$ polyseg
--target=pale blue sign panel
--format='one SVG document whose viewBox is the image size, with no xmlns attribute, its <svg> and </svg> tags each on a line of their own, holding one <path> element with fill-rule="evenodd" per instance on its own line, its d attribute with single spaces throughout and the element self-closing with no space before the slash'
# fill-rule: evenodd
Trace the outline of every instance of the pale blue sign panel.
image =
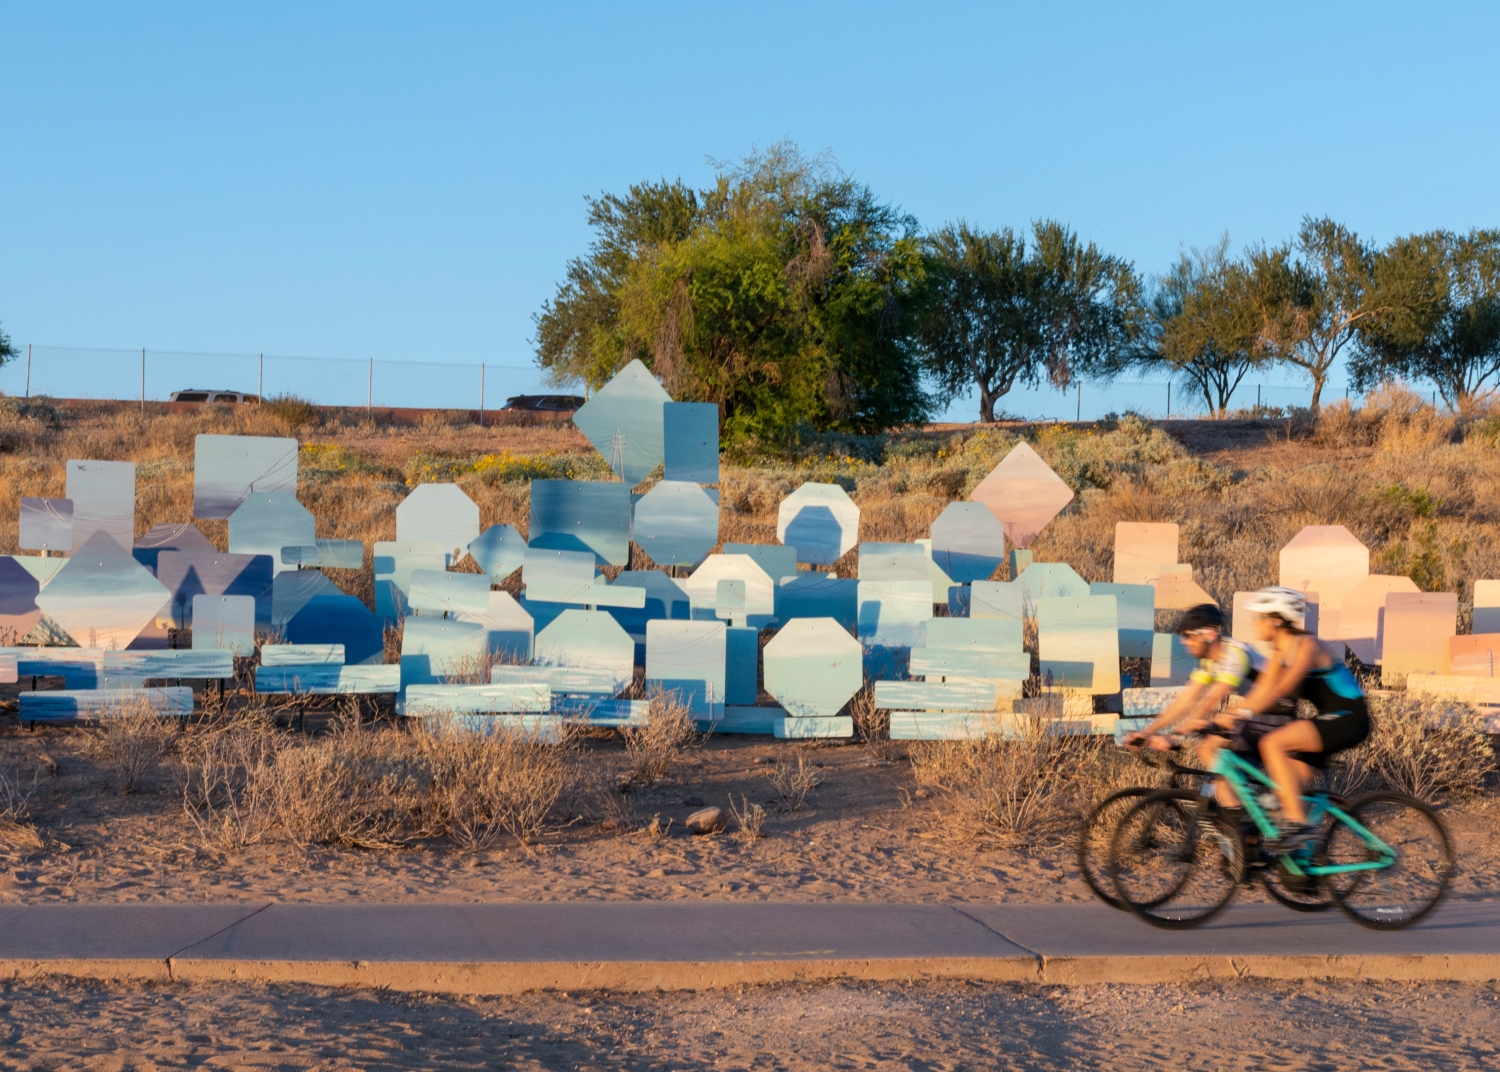
<svg viewBox="0 0 1500 1072">
<path fill-rule="evenodd" d="M 948 615 L 953 618 L 965 618 L 970 617 L 972 591 L 969 585 L 956 585 L 949 589 L 948 606 Z"/>
<path fill-rule="evenodd" d="M 395 665 L 311 665 L 307 666 L 259 666 L 256 671 L 255 688 L 258 693 L 278 693 L 306 695 L 398 694 L 401 688 L 400 667 Z"/>
<path fill-rule="evenodd" d="M 249 494 L 228 520 L 228 549 L 233 554 L 271 555 L 275 573 L 287 568 L 281 561 L 282 547 L 311 545 L 316 542 L 314 517 L 289 491 Z"/>
<path fill-rule="evenodd" d="M 664 459 L 664 405 L 672 400 L 640 360 L 633 360 L 573 414 L 573 422 L 622 480 L 627 491 L 645 479 Z M 534 524 L 530 531 L 534 543 L 537 531 Z"/>
<path fill-rule="evenodd" d="M 633 640 L 606 611 L 564 610 L 551 624 L 536 634 L 534 662 L 546 666 L 570 666 L 614 671 L 618 685 L 616 693 L 626 687 L 633 679 L 635 662 L 635 646 Z"/>
<path fill-rule="evenodd" d="M 36 597 L 37 606 L 82 647 L 123 649 L 129 645 L 168 602 L 172 594 L 106 531 L 97 529 Z"/>
<path fill-rule="evenodd" d="M 286 492 L 295 496 L 297 485 L 298 444 L 296 438 L 201 434 L 195 441 L 194 485 L 194 517 L 204 519 L 228 519 L 252 493 Z"/>
<path fill-rule="evenodd" d="M 1197 661 L 1192 658 L 1176 634 L 1154 634 L 1151 661 L 1151 682 L 1152 690 L 1186 685 L 1192 672 L 1197 667 Z"/>
<path fill-rule="evenodd" d="M 495 684 L 520 683 L 538 683 L 546 685 L 554 696 L 589 696 L 610 698 L 615 695 L 617 683 L 615 673 L 608 669 L 591 669 L 575 667 L 560 667 L 496 665 L 491 668 L 490 681 Z"/>
<path fill-rule="evenodd" d="M 459 612 L 454 616 L 459 620 L 480 625 L 488 631 L 488 648 L 493 658 L 508 662 L 527 662 L 533 657 L 534 618 L 510 594 L 502 591 L 489 591 L 486 610 L 482 612 Z"/>
<path fill-rule="evenodd" d="M 188 685 L 157 688 L 95 690 L 61 690 L 22 692 L 19 697 L 19 718 L 22 723 L 79 720 L 89 721 L 112 717 L 146 708 L 161 716 L 190 716 L 193 710 L 193 690 Z"/>
<path fill-rule="evenodd" d="M 995 698 L 993 690 L 983 685 L 902 681 L 879 681 L 874 684 L 874 705 L 877 709 L 973 712 L 995 712 Z"/>
<path fill-rule="evenodd" d="M 1150 658 L 1153 653 L 1153 638 L 1155 589 L 1152 585 L 1096 582 L 1090 585 L 1090 595 L 1113 595 L 1117 601 L 1119 620 L 1118 627 L 1121 658 Z"/>
<path fill-rule="evenodd" d="M 128 551 L 134 545 L 135 491 L 136 466 L 133 462 L 68 459 L 66 463 L 66 497 L 73 502 L 72 548 L 75 552 L 86 544 L 99 529 L 108 532 L 122 550 Z"/>
<path fill-rule="evenodd" d="M 522 581 L 525 586 L 540 585 L 547 587 L 586 587 L 592 585 L 596 576 L 596 557 L 590 551 L 549 550 L 538 548 L 527 548 L 523 562 Z"/>
<path fill-rule="evenodd" d="M 914 677 L 923 677 L 927 679 L 1003 681 L 1024 682 L 1031 674 L 1031 654 L 1023 651 L 998 651 L 978 649 L 947 649 L 926 647 L 912 649 L 907 671 Z M 989 693 L 994 698 L 993 688 Z"/>
<path fill-rule="evenodd" d="M 677 701 L 687 705 L 696 718 L 713 718 L 722 712 L 726 691 L 726 626 L 721 622 L 653 620 L 647 623 L 645 682 L 649 694 L 656 689 L 676 697 Z"/>
<path fill-rule="evenodd" d="M 773 736 L 779 739 L 808 739 L 847 738 L 853 736 L 853 725 L 852 718 L 848 716 L 826 716 L 800 717 L 780 716 L 773 719 Z"/>
<path fill-rule="evenodd" d="M 162 550 L 157 557 L 157 577 L 171 596 L 158 617 L 162 624 L 181 629 L 192 628 L 193 598 L 200 595 L 250 596 L 254 601 L 257 624 L 264 628 L 272 624 L 274 605 L 272 561 L 268 555 L 226 554 L 215 551 L 180 551 Z"/>
<path fill-rule="evenodd" d="M 859 690 L 863 684 L 862 645 L 832 618 L 792 619 L 763 648 L 764 687 L 793 718 L 833 717 Z"/>
<path fill-rule="evenodd" d="M 883 647 L 910 647 L 924 644 L 926 627 L 933 614 L 931 583 L 924 578 L 920 580 L 882 581 L 859 581 L 858 635 L 866 644 Z"/>
<path fill-rule="evenodd" d="M 742 624 L 763 628 L 775 621 L 775 585 L 762 568 L 749 555 L 715 554 L 708 557 L 682 585 L 690 597 L 693 618 L 704 620 L 716 620 L 719 584 L 723 580 L 739 580 L 745 583 L 745 601 Z"/>
<path fill-rule="evenodd" d="M 439 683 L 455 676 L 476 680 L 487 679 L 491 662 L 487 644 L 488 634 L 479 624 L 440 618 L 409 616 L 403 620 L 400 662 L 402 685 Z"/>
<path fill-rule="evenodd" d="M 1009 562 L 1010 576 L 1012 580 L 1019 578 L 1020 574 L 1032 564 L 1035 555 L 1032 551 L 1023 549 L 1013 549 L 1009 556 Z"/>
<path fill-rule="evenodd" d="M 174 649 L 153 651 L 105 651 L 103 658 L 103 670 L 106 676 L 128 676 L 144 679 L 232 679 L 234 675 L 233 653 L 228 650 L 195 650 Z"/>
<path fill-rule="evenodd" d="M 398 542 L 434 542 L 440 545 L 448 559 L 445 565 L 456 564 L 464 555 L 469 544 L 480 536 L 479 508 L 458 485 L 450 483 L 419 484 L 396 509 L 396 534 Z"/>
<path fill-rule="evenodd" d="M 1114 596 L 1097 596 L 1042 598 L 1037 603 L 1039 671 L 1046 687 L 1070 687 L 1088 690 L 1096 695 L 1110 695 L 1120 691 L 1120 682 L 1117 603 Z"/>
<path fill-rule="evenodd" d="M 1 652 L 16 659 L 18 676 L 55 676 L 63 678 L 66 688 L 90 689 L 97 688 L 103 675 L 103 649 L 93 648 L 23 646 L 2 648 Z"/>
<path fill-rule="evenodd" d="M 668 481 L 687 481 L 703 484 L 717 484 L 719 480 L 719 408 L 715 403 L 668 402 L 663 405 L 664 437 L 664 478 Z"/>
<path fill-rule="evenodd" d="M 513 525 L 491 525 L 468 545 L 468 552 L 493 583 L 498 584 L 523 565 L 528 544 Z"/>
<path fill-rule="evenodd" d="M 599 607 L 618 607 L 630 609 L 644 609 L 645 595 L 643 591 L 629 586 L 619 587 L 607 584 L 602 576 L 589 585 L 559 585 L 540 583 L 528 585 L 523 593 L 529 603 L 560 603 Z"/>
<path fill-rule="evenodd" d="M 363 542 L 358 540 L 319 539 L 310 545 L 288 546 L 281 549 L 281 561 L 284 566 L 303 568 L 359 569 L 363 567 L 364 549 Z"/>
<path fill-rule="evenodd" d="M 18 565 L 24 569 L 36 579 L 40 587 L 44 587 L 65 563 L 65 559 L 61 558 L 23 555 L 1 557 L 9 557 Z"/>
<path fill-rule="evenodd" d="M 19 529 L 19 547 L 30 550 L 70 552 L 72 548 L 73 504 L 70 499 L 23 496 L 20 500 Z"/>
<path fill-rule="evenodd" d="M 634 505 L 633 539 L 659 566 L 696 565 L 713 549 L 719 538 L 719 507 L 698 483 L 666 480 L 658 483 Z"/>
<path fill-rule="evenodd" d="M 256 603 L 254 597 L 242 595 L 199 595 L 194 596 L 192 602 L 192 650 L 196 652 L 222 650 L 233 656 L 247 657 L 255 653 Z"/>
<path fill-rule="evenodd" d="M 932 558 L 932 541 L 926 537 L 913 541 L 922 548 L 927 557 L 928 577 L 932 587 L 934 604 L 947 605 L 950 601 L 951 593 L 954 588 L 959 587 Z"/>
<path fill-rule="evenodd" d="M 817 565 L 831 565 L 855 546 L 858 541 L 859 508 L 839 485 L 809 482 L 803 484 L 783 500 L 779 507 L 777 536 L 782 544 L 796 548 L 799 561 Z"/>
<path fill-rule="evenodd" d="M 862 581 L 881 582 L 929 581 L 927 550 L 917 543 L 877 543 L 867 542 L 859 545 L 858 579 Z"/>
<path fill-rule="evenodd" d="M 737 543 L 725 543 L 722 549 L 723 554 L 745 554 L 755 560 L 773 581 L 779 582 L 784 578 L 794 576 L 798 573 L 796 548 L 778 545 Z"/>
<path fill-rule="evenodd" d="M 198 551 L 216 554 L 217 550 L 209 539 L 191 523 L 162 523 L 154 526 L 136 542 L 131 552 L 136 559 L 153 572 L 157 572 L 159 554 L 164 551 Z"/>
<path fill-rule="evenodd" d="M 747 705 L 756 703 L 758 695 L 759 643 L 760 630 L 754 627 L 730 625 L 726 633 L 725 703 Z"/>
<path fill-rule="evenodd" d="M 727 705 L 722 717 L 710 725 L 714 734 L 759 735 L 770 736 L 774 735 L 775 719 L 785 717 L 785 710 L 779 707 L 764 707 Z"/>
<path fill-rule="evenodd" d="M 318 596 L 342 597 L 347 594 L 323 574 L 315 570 L 288 570 L 274 576 L 271 591 L 271 629 L 284 629 L 292 619 L 309 601 Z"/>
<path fill-rule="evenodd" d="M 1010 619 L 1020 622 L 1025 614 L 1024 592 L 1019 582 L 998 582 L 976 581 L 970 587 L 969 617 L 973 619 Z"/>
<path fill-rule="evenodd" d="M 346 663 L 345 649 L 343 644 L 266 644 L 261 647 L 260 666 L 299 666 L 322 665 L 341 666 Z"/>
<path fill-rule="evenodd" d="M 530 544 L 532 548 L 593 552 L 600 565 L 628 566 L 631 505 L 629 487 L 622 483 L 555 480 L 533 480 L 530 486 Z"/>
<path fill-rule="evenodd" d="M 1069 565 L 1062 563 L 1032 563 L 1023 570 L 1018 580 L 1022 590 L 1022 598 L 1028 610 L 1033 612 L 1036 605 L 1044 598 L 1058 598 L 1079 599 L 1089 596 L 1089 585 Z"/>
<path fill-rule="evenodd" d="M 1023 622 L 1018 618 L 995 618 L 985 619 L 963 618 L 933 618 L 927 625 L 926 648 L 959 651 L 1023 652 Z"/>
<path fill-rule="evenodd" d="M 980 502 L 951 502 L 931 525 L 932 551 L 934 560 L 953 581 L 960 583 L 988 580 L 1004 559 L 1005 553 L 1004 528 L 992 512 Z"/>
<path fill-rule="evenodd" d="M 659 570 L 637 571 L 623 571 L 613 584 L 616 588 L 632 587 L 644 589 L 643 607 L 637 608 L 611 608 L 610 612 L 617 622 L 631 635 L 637 646 L 636 661 L 644 663 L 645 624 L 652 619 L 691 619 L 691 605 L 689 596 L 680 583 Z"/>
<path fill-rule="evenodd" d="M 382 664 L 384 657 L 384 624 L 356 597 L 340 593 L 314 595 L 289 619 L 284 628 L 286 640 L 292 644 L 338 644 L 344 646 L 347 664 Z"/>
<path fill-rule="evenodd" d="M 1183 686 L 1171 687 L 1154 686 L 1149 688 L 1127 688 L 1122 690 L 1122 718 L 1142 718 L 1149 719 L 1163 714 L 1167 709 L 1183 692 Z"/>
<path fill-rule="evenodd" d="M 483 614 L 488 608 L 490 591 L 489 579 L 484 575 L 425 569 L 412 570 L 408 599 L 410 606 L 418 612 L 450 613 L 467 612 Z"/>
<path fill-rule="evenodd" d="M 835 578 L 824 574 L 803 571 L 781 580 L 775 592 L 775 608 L 777 620 L 785 623 L 798 618 L 832 618 L 845 628 L 854 629 L 858 619 L 858 593 L 860 581 L 850 578 Z"/>
<path fill-rule="evenodd" d="M 376 603 L 375 610 L 379 617 L 390 621 L 408 613 L 407 597 L 412 570 L 420 569 L 444 570 L 447 564 L 447 556 L 441 543 L 433 541 L 382 541 L 374 544 L 373 559 Z"/>
<path fill-rule="evenodd" d="M 544 683 L 493 683 L 489 684 L 412 684 L 406 688 L 403 713 L 409 717 L 454 714 L 547 713 L 552 705 L 551 689 Z"/>
<path fill-rule="evenodd" d="M 41 588 L 37 579 L 15 556 L 0 556 L 0 643 L 14 645 L 38 624 L 42 612 L 36 601 Z"/>
<path fill-rule="evenodd" d="M 746 582 L 742 579 L 722 579 L 718 581 L 715 606 L 716 616 L 725 619 L 744 618 L 746 604 Z"/>
</svg>

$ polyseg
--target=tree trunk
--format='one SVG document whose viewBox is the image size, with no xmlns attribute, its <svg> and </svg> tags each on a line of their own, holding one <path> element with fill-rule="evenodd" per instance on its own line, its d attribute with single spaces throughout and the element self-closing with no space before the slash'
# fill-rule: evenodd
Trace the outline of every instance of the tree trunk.
<svg viewBox="0 0 1500 1072">
<path fill-rule="evenodd" d="M 1320 408 L 1320 400 L 1321 392 L 1325 384 L 1326 377 L 1314 372 L 1313 377 L 1313 390 L 1310 402 L 1310 409 L 1313 415 L 1317 415 Z"/>
<path fill-rule="evenodd" d="M 982 423 L 995 423 L 994 406 L 994 399 L 988 387 L 983 384 L 979 384 L 980 392 L 980 419 Z"/>
</svg>

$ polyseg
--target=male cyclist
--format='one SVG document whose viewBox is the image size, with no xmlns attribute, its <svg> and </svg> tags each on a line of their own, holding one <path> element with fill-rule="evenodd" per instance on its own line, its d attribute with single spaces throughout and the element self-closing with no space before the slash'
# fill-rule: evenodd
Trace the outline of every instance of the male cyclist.
<svg viewBox="0 0 1500 1072">
<path fill-rule="evenodd" d="M 1184 733 L 1200 731 L 1213 724 L 1226 699 L 1233 693 L 1255 692 L 1248 687 L 1259 682 L 1268 661 L 1260 652 L 1246 643 L 1224 635 L 1224 617 L 1217 604 L 1202 604 L 1185 611 L 1177 630 L 1186 651 L 1199 662 L 1181 693 L 1149 727 L 1126 736 L 1122 744 L 1133 750 L 1143 744 L 1158 750 L 1170 749 L 1172 742 L 1163 734 L 1175 727 Z M 1253 718 L 1218 721 L 1235 734 L 1229 739 L 1237 750 L 1254 756 L 1257 742 L 1294 718 L 1295 703 L 1267 704 L 1265 712 Z M 1227 742 L 1224 736 L 1206 735 L 1199 738 L 1198 757 L 1205 768 L 1212 768 L 1218 749 Z M 1220 803 L 1226 807 L 1238 804 L 1229 788 L 1221 780 L 1215 788 Z"/>
<path fill-rule="evenodd" d="M 1256 638 L 1273 646 L 1273 653 L 1243 705 L 1227 713 L 1239 723 L 1253 720 L 1299 697 L 1317 709 L 1313 718 L 1291 720 L 1259 737 L 1258 750 L 1268 776 L 1275 782 L 1282 809 L 1282 849 L 1298 848 L 1314 837 L 1315 831 L 1307 826 L 1301 791 L 1333 753 L 1355 747 L 1366 739 L 1371 729 L 1368 709 L 1360 684 L 1343 662 L 1334 659 L 1305 628 L 1306 602 L 1296 590 L 1273 586 L 1256 591 L 1246 608 L 1257 615 Z"/>
</svg>

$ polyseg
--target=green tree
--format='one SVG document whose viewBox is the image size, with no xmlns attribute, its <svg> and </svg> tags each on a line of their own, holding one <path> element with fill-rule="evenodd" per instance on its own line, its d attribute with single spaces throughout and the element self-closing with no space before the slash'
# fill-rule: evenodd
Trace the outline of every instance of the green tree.
<svg viewBox="0 0 1500 1072">
<path fill-rule="evenodd" d="M 538 317 L 537 359 L 557 380 L 580 379 L 597 388 L 632 358 L 641 358 L 676 398 L 719 403 L 728 439 L 783 439 L 802 427 L 870 432 L 926 418 L 930 407 L 910 343 L 912 312 L 923 273 L 916 222 L 823 161 L 806 158 L 790 145 L 779 145 L 722 170 L 713 189 L 694 192 L 676 183 L 634 187 L 627 198 L 592 201 L 590 218 L 597 236 L 588 256 L 570 263 L 568 277 Z"/>
<path fill-rule="evenodd" d="M 1381 309 L 1362 326 L 1363 351 L 1350 365 L 1357 385 L 1364 387 L 1396 377 L 1430 380 L 1448 405 L 1463 411 L 1494 390 L 1500 380 L 1500 230 L 1475 229 L 1465 234 L 1436 231 L 1399 238 L 1375 256 L 1371 288 Z"/>
<path fill-rule="evenodd" d="M 2 330 L 0 330 L 0 366 L 4 365 L 17 356 L 19 352 L 12 344 L 10 337 Z"/>
<path fill-rule="evenodd" d="M 1008 228 L 993 232 L 979 231 L 962 222 L 934 233 L 925 244 L 926 277 L 925 298 L 916 333 L 925 368 L 947 400 L 977 387 L 981 422 L 994 422 L 996 403 L 1018 384 L 1036 385 L 1044 379 L 1062 389 L 1079 373 L 1104 369 L 1141 330 L 1143 319 L 1139 282 L 1129 262 L 1102 253 L 1093 243 L 1084 244 L 1063 225 L 1052 220 L 1034 223 L 1031 245 Z"/>
<path fill-rule="evenodd" d="M 1129 364 L 1139 368 L 1163 370 L 1192 384 L 1215 418 L 1225 414 L 1233 393 L 1248 372 L 1266 363 L 1269 354 L 1261 338 L 1262 319 L 1252 295 L 1251 271 L 1247 265 L 1228 256 L 1228 235 L 1209 249 L 1183 252 L 1174 268 L 1157 280 L 1151 300 L 1150 328 L 1140 345 L 1129 354 Z"/>
<path fill-rule="evenodd" d="M 1305 217 L 1294 241 L 1279 247 L 1250 251 L 1250 292 L 1262 318 L 1261 343 L 1271 358 L 1303 369 L 1312 380 L 1311 408 L 1317 412 L 1330 371 L 1342 352 L 1358 350 L 1361 326 L 1379 311 L 1371 291 L 1375 257 L 1373 248 L 1349 229 L 1328 218 Z"/>
</svg>

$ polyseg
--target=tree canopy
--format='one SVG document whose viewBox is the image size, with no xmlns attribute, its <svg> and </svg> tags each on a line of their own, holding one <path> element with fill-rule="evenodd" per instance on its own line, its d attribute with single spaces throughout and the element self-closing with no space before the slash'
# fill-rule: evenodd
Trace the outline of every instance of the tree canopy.
<svg viewBox="0 0 1500 1072">
<path fill-rule="evenodd" d="M 2 366 L 18 355 L 18 351 L 12 344 L 10 337 L 0 328 L 0 366 Z"/>
<path fill-rule="evenodd" d="M 781 145 L 720 170 L 715 187 L 697 192 L 676 181 L 633 186 L 626 196 L 591 199 L 589 218 L 596 235 L 587 255 L 570 262 L 565 280 L 537 317 L 538 361 L 554 380 L 600 386 L 631 359 L 640 358 L 676 398 L 719 403 L 728 439 L 782 439 L 801 427 L 869 432 L 927 418 L 931 408 L 908 337 L 923 270 L 916 222 L 822 160 L 808 159 L 791 146 Z"/>
<path fill-rule="evenodd" d="M 1100 371 L 1140 330 L 1143 319 L 1139 283 L 1130 264 L 1081 241 L 1064 226 L 1051 220 L 1034 223 L 1031 244 L 1008 228 L 992 232 L 979 231 L 962 222 L 939 230 L 924 243 L 926 275 L 923 304 L 915 332 L 924 365 L 946 400 L 977 387 L 982 422 L 995 421 L 995 404 L 1017 384 L 1036 385 L 1044 379 L 1062 389 L 1080 372 Z"/>
</svg>

